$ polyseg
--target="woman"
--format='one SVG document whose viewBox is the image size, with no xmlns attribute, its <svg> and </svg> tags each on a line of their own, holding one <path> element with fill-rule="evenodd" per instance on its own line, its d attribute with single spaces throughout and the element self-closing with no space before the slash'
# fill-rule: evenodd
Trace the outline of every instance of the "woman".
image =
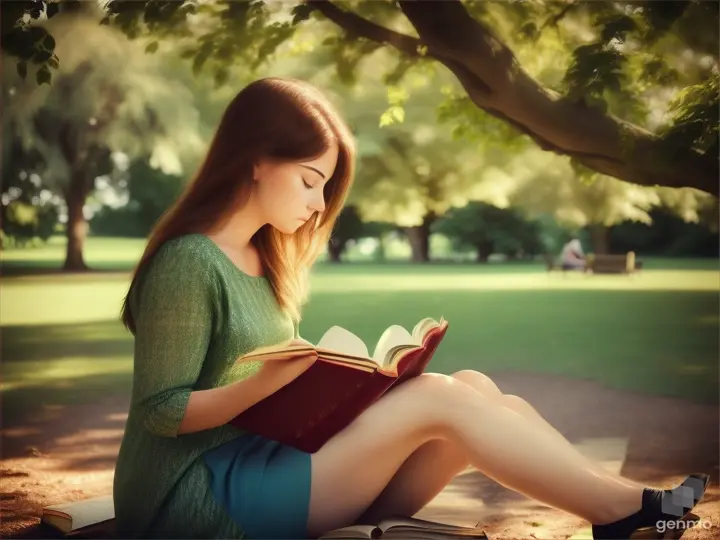
<svg viewBox="0 0 720 540">
<path fill-rule="evenodd" d="M 226 425 L 234 416 L 298 377 L 315 360 L 305 357 L 249 363 L 235 360 L 253 349 L 287 340 L 298 340 L 299 309 L 305 299 L 307 272 L 327 241 L 355 174 L 353 136 L 328 101 L 311 85 L 292 79 L 270 78 L 254 82 L 241 91 L 227 108 L 203 165 L 188 188 L 155 228 L 134 275 L 122 311 L 123 322 L 135 337 L 134 379 L 131 405 L 117 463 L 114 488 L 118 534 L 122 537 L 314 538 L 328 530 L 393 514 L 413 515 L 469 463 L 503 485 L 592 521 L 597 538 L 627 537 L 628 530 L 662 519 L 661 498 L 665 493 L 610 474 L 580 454 L 521 398 L 502 394 L 488 377 L 470 370 L 447 376 L 427 373 L 390 392 L 312 455 Z M 690 478 L 703 485 L 695 487 L 694 505 L 704 489 L 706 477 Z"/>
</svg>

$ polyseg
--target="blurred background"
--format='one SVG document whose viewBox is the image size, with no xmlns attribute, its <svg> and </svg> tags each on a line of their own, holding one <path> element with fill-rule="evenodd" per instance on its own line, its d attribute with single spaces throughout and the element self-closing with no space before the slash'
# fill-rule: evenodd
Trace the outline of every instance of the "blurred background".
<svg viewBox="0 0 720 540">
<path fill-rule="evenodd" d="M 421 317 L 447 318 L 451 328 L 430 369 L 445 373 L 470 368 L 492 375 L 508 372 L 549 375 L 596 382 L 607 388 L 713 405 L 718 403 L 718 23 L 718 2 L 533 1 L 477 2 L 326 2 L 190 0 L 28 1 L 2 3 L 2 96 L 1 285 L 3 438 L 5 460 L 49 456 L 64 444 L 64 464 L 53 471 L 95 471 L 107 485 L 131 390 L 133 341 L 119 321 L 121 302 L 151 228 L 193 177 L 227 103 L 248 82 L 267 75 L 297 77 L 314 83 L 337 105 L 358 139 L 356 181 L 327 250 L 313 271 L 311 300 L 304 310 L 300 334 L 315 342 L 330 325 L 340 324 L 363 338 L 370 348 L 390 323 L 411 328 Z M 596 271 L 563 270 L 563 247 L 576 237 Z M 48 500 L 37 483 L 34 502 Z"/>
</svg>

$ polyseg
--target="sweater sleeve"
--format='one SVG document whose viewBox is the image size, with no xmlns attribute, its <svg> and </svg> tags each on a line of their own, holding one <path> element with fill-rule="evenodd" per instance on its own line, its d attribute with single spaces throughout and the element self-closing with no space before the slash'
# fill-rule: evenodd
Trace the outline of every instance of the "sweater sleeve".
<svg viewBox="0 0 720 540">
<path fill-rule="evenodd" d="M 210 265 L 203 261 L 199 254 L 168 250 L 157 253 L 149 263 L 137 295 L 135 315 L 134 399 L 144 427 L 157 436 L 176 437 L 191 393 L 201 371 L 213 330 L 215 297 L 217 290 Z"/>
</svg>

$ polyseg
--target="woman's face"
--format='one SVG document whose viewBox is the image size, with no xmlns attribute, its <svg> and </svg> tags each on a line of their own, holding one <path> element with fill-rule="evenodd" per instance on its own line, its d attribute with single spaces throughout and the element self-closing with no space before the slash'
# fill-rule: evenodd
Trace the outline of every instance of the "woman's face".
<svg viewBox="0 0 720 540">
<path fill-rule="evenodd" d="M 332 177 L 338 159 L 338 148 L 335 143 L 320 157 L 311 161 L 293 162 L 275 162 L 268 160 L 262 160 L 254 166 L 257 198 L 264 223 L 268 223 L 283 233 L 292 234 L 316 212 L 320 213 L 324 211 L 325 205 L 323 190 L 328 180 Z"/>
</svg>

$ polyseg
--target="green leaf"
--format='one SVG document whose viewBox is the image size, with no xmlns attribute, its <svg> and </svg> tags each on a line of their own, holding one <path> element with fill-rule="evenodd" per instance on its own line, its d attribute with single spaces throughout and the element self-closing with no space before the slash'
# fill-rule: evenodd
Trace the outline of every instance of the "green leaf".
<svg viewBox="0 0 720 540">
<path fill-rule="evenodd" d="M 217 69 L 214 75 L 214 80 L 216 87 L 219 87 L 226 83 L 229 77 L 228 69 L 222 67 Z"/>
<path fill-rule="evenodd" d="M 27 29 L 25 34 L 30 42 L 34 44 L 38 44 L 42 40 L 43 40 L 48 33 L 46 29 L 36 26 L 34 26 Z"/>
<path fill-rule="evenodd" d="M 32 59 L 33 63 L 38 64 L 43 64 L 47 62 L 53 57 L 53 52 L 41 49 L 36 52 Z"/>
<path fill-rule="evenodd" d="M 607 21 L 601 31 L 602 40 L 608 42 L 613 39 L 617 39 L 625 42 L 625 37 L 628 32 L 631 32 L 637 29 L 637 24 L 628 16 L 623 15 Z"/>
<path fill-rule="evenodd" d="M 36 72 L 36 80 L 38 85 L 42 85 L 44 83 L 50 85 L 52 76 L 49 69 L 45 64 Z"/>
<path fill-rule="evenodd" d="M 536 40 L 539 34 L 537 26 L 534 22 L 530 21 L 522 25 L 519 31 L 520 35 L 524 37 L 529 40 Z"/>
<path fill-rule="evenodd" d="M 81 0 L 63 0 L 62 4 L 62 8 L 64 12 L 72 13 L 74 12 L 78 12 L 83 9 L 82 5 Z"/>
<path fill-rule="evenodd" d="M 178 11 L 182 14 L 186 16 L 189 15 L 193 15 L 197 14 L 198 10 L 198 6 L 195 4 L 188 3 L 181 6 L 181 7 Z"/>
<path fill-rule="evenodd" d="M 43 40 L 42 45 L 47 51 L 52 52 L 53 52 L 56 46 L 56 42 L 53 36 L 48 33 Z"/>
<path fill-rule="evenodd" d="M 405 89 L 400 87 L 391 86 L 387 88 L 388 101 L 390 105 L 399 105 L 407 101 L 409 97 L 408 93 Z"/>
<path fill-rule="evenodd" d="M 18 62 L 16 67 L 18 75 L 24 80 L 26 79 L 27 73 L 27 63 L 25 62 Z"/>
<path fill-rule="evenodd" d="M 212 52 L 213 45 L 212 41 L 206 41 L 200 48 L 197 53 L 193 62 L 193 68 L 192 66 L 193 73 L 197 76 L 200 72 L 204 64 L 207 60 Z"/>
<path fill-rule="evenodd" d="M 52 3 L 48 3 L 46 10 L 46 14 L 49 20 L 51 18 L 59 12 L 59 8 L 60 8 L 59 2 L 54 2 Z"/>
<path fill-rule="evenodd" d="M 294 16 L 291 24 L 294 26 L 301 22 L 309 19 L 311 15 L 315 8 L 309 4 L 302 3 L 296 6 L 291 10 L 291 14 Z"/>
<path fill-rule="evenodd" d="M 149 43 L 145 49 L 145 52 L 150 54 L 155 53 L 158 49 L 159 45 L 159 41 L 152 41 L 154 42 Z"/>
</svg>

